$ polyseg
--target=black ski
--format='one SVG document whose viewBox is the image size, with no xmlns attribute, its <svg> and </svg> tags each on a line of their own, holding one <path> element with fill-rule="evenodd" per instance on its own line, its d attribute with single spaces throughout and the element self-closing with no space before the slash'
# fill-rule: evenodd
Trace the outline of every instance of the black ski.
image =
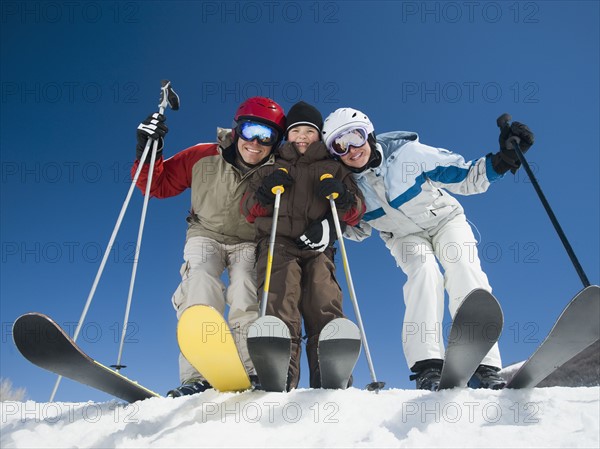
<svg viewBox="0 0 600 449">
<path fill-rule="evenodd" d="M 129 402 L 161 396 L 92 359 L 82 351 L 60 326 L 47 316 L 39 313 L 28 313 L 18 318 L 13 325 L 13 338 L 18 349 L 24 357 L 37 366 L 97 389 Z"/>
<path fill-rule="evenodd" d="M 323 328 L 319 336 L 318 351 L 319 364 L 321 376 L 321 387 L 331 389 L 346 389 L 348 386 L 349 379 L 360 354 L 361 344 L 360 332 L 357 326 L 349 320 L 344 318 L 339 318 L 331 321 Z"/>
<path fill-rule="evenodd" d="M 256 320 L 249 328 L 247 342 L 248 350 L 259 379 L 260 385 L 260 389 L 267 391 L 272 391 L 281 392 L 286 391 L 287 383 L 287 377 L 291 353 L 291 339 L 289 329 L 285 323 L 277 317 L 271 316 L 265 316 Z"/>
<path fill-rule="evenodd" d="M 534 387 L 564 364 L 600 339 L 600 286 L 593 285 L 585 288 L 574 297 L 563 311 L 546 338 L 532 355 L 519 369 L 505 387 L 514 389 Z"/>
<path fill-rule="evenodd" d="M 503 325 L 503 314 L 497 299 L 489 292 L 482 289 L 475 289 L 466 296 L 455 314 L 448 341 L 441 378 L 438 390 L 448 389 L 456 387 L 465 387 L 483 359 L 497 341 L 501 333 Z"/>
</svg>

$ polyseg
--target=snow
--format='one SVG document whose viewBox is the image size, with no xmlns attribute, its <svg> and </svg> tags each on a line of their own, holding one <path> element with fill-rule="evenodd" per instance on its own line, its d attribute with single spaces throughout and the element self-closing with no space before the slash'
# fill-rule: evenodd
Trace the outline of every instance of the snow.
<svg viewBox="0 0 600 449">
<path fill-rule="evenodd" d="M 2 401 L 0 446 L 4 448 L 67 447 L 148 447 L 152 448 L 207 447 L 450 447 L 587 447 L 600 447 L 600 386 L 571 388 L 559 387 L 501 391 L 458 389 L 435 393 L 413 390 L 386 389 L 377 394 L 353 388 L 344 391 L 300 389 L 287 393 L 248 392 L 240 393 L 218 393 L 212 390 L 182 398 L 155 398 L 128 404 L 115 401 L 102 403 L 50 403 Z"/>
</svg>

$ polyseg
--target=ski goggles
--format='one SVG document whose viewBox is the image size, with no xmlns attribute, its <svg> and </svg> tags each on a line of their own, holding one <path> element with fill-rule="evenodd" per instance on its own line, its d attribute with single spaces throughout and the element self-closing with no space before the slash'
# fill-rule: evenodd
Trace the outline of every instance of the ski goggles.
<svg viewBox="0 0 600 449">
<path fill-rule="evenodd" d="M 267 146 L 273 146 L 279 140 L 279 132 L 273 128 L 263 123 L 251 121 L 245 121 L 237 125 L 236 130 L 237 135 L 244 140 L 250 142 L 256 139 L 260 145 Z"/>
<path fill-rule="evenodd" d="M 334 137 L 329 144 L 329 151 L 338 156 L 344 156 L 349 152 L 351 147 L 360 147 L 364 145 L 368 138 L 368 132 L 363 128 L 352 128 L 354 129 L 344 131 Z"/>
</svg>

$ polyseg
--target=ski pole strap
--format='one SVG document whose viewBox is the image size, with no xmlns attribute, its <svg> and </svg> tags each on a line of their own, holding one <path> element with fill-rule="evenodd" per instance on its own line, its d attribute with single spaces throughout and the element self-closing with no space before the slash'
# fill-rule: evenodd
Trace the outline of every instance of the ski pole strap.
<svg viewBox="0 0 600 449">
<path fill-rule="evenodd" d="M 333 178 L 333 175 L 328 173 L 324 173 L 320 178 L 320 181 L 322 181 L 325 179 Z M 337 199 L 339 195 L 337 192 L 333 192 L 332 194 L 327 197 L 327 199 L 333 199 L 333 200 Z"/>
</svg>

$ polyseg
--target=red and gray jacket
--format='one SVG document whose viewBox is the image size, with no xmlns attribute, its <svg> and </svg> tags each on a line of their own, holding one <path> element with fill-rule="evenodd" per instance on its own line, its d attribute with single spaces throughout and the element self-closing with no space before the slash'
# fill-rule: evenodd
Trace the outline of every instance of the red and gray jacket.
<svg viewBox="0 0 600 449">
<path fill-rule="evenodd" d="M 254 168 L 244 174 L 234 164 L 236 150 L 231 137 L 231 130 L 218 128 L 218 143 L 208 143 L 198 144 L 182 151 L 165 160 L 161 157 L 156 160 L 150 193 L 152 197 L 165 198 L 177 195 L 189 188 L 191 189 L 191 210 L 188 219 L 187 239 L 198 236 L 207 237 L 223 244 L 235 244 L 248 241 L 254 241 L 254 228 L 240 212 L 240 202 L 247 187 L 248 181 L 259 167 Z M 136 184 L 144 193 L 146 188 L 149 164 L 145 164 Z M 132 177 L 138 167 L 139 161 L 136 161 L 132 169 Z M 264 164 L 273 164 L 272 154 Z"/>
<path fill-rule="evenodd" d="M 300 154 L 291 143 L 286 143 L 278 149 L 279 157 L 275 158 L 275 163 L 258 169 L 253 176 L 241 204 L 242 211 L 249 223 L 254 223 L 256 227 L 256 235 L 259 240 L 269 236 L 272 222 L 273 206 L 264 207 L 258 202 L 255 193 L 261 185 L 263 178 L 280 168 L 285 168 L 294 180 L 293 185 L 282 193 L 278 218 L 277 236 L 294 240 L 301 236 L 311 223 L 322 220 L 330 209 L 329 200 L 318 195 L 319 180 L 323 174 L 330 174 L 343 182 L 348 191 L 352 193 L 354 201 L 347 209 L 338 208 L 338 214 L 341 220 L 351 226 L 358 224 L 365 211 L 364 198 L 351 173 L 340 162 L 333 160 L 322 142 L 315 142 L 309 146 L 304 154 Z"/>
</svg>

